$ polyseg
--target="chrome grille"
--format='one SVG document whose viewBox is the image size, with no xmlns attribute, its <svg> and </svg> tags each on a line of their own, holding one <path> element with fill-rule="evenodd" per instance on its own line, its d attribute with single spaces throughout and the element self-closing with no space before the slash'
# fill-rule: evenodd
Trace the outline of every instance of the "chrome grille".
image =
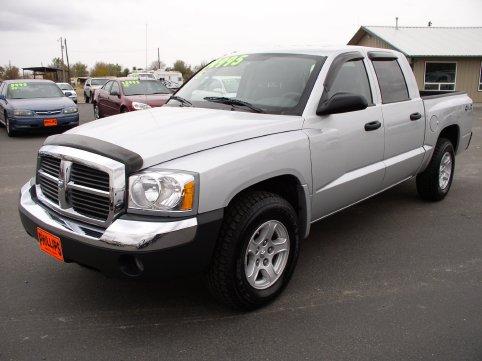
<svg viewBox="0 0 482 361">
<path fill-rule="evenodd" d="M 109 214 L 110 205 L 110 201 L 108 197 L 100 197 L 87 192 L 75 189 L 69 189 L 67 196 L 71 205 L 77 212 L 86 216 L 104 220 L 106 220 Z"/>
<path fill-rule="evenodd" d="M 62 112 L 61 108 L 60 110 L 44 111 L 38 111 L 40 110 L 35 111 L 36 115 L 43 115 L 41 116 L 49 115 L 53 115 L 60 114 Z"/>
<path fill-rule="evenodd" d="M 57 203 L 59 202 L 58 193 L 58 183 L 53 180 L 47 177 L 43 174 L 39 174 L 38 180 L 38 184 L 39 184 L 43 194 L 51 201 Z"/>
<path fill-rule="evenodd" d="M 87 167 L 81 164 L 73 163 L 71 168 L 70 175 L 70 181 L 83 186 L 89 187 L 106 191 L 109 191 L 109 177 L 108 173 L 95 169 Z"/>
<path fill-rule="evenodd" d="M 48 174 L 58 178 L 60 173 L 60 164 L 61 160 L 59 158 L 55 158 L 50 156 L 42 156 L 40 160 L 40 169 L 41 169 Z"/>
<path fill-rule="evenodd" d="M 108 158 L 77 149 L 59 146 L 44 146 L 39 153 L 37 177 L 37 196 L 43 203 L 59 212 L 90 223 L 107 226 L 123 208 L 125 188 L 125 169 L 123 164 Z"/>
</svg>

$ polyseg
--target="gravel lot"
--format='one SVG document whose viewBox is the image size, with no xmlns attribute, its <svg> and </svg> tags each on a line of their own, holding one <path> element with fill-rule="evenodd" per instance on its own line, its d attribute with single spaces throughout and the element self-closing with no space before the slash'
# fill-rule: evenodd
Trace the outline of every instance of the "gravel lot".
<svg viewBox="0 0 482 361">
<path fill-rule="evenodd" d="M 280 299 L 265 309 L 247 314 L 236 314 L 215 304 L 198 278 L 168 281 L 126 281 L 111 279 L 73 264 L 62 264 L 40 252 L 37 245 L 23 230 L 17 212 L 18 189 L 34 174 L 36 152 L 45 138 L 45 133 L 10 139 L 0 128 L 0 225 L 0 360 L 115 360 L 152 359 L 315 360 L 394 360 L 398 359 L 437 360 L 482 360 L 482 108 L 477 108 L 472 145 L 468 151 L 457 158 L 455 182 L 449 195 L 442 203 L 427 204 L 417 198 L 414 182 L 410 181 L 365 202 L 314 225 L 309 239 L 302 244 L 301 255 L 292 281 Z M 81 118 L 85 123 L 93 118 L 92 105 L 80 104 Z"/>
</svg>

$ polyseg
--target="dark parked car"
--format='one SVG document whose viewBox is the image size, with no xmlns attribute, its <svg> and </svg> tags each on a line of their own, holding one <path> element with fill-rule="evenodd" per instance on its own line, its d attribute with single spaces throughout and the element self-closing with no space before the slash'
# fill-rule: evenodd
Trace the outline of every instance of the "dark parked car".
<svg viewBox="0 0 482 361">
<path fill-rule="evenodd" d="M 71 99 L 66 96 L 54 82 L 47 80 L 32 80 L 21 79 L 17 80 L 7 80 L 0 84 L 0 121 L 6 128 L 8 136 L 14 136 L 17 132 L 43 128 L 55 128 L 62 127 L 67 129 L 79 125 L 79 117 L 78 108 Z"/>
<path fill-rule="evenodd" d="M 147 80 L 131 78 L 119 78 L 110 81 L 100 88 L 95 91 L 94 98 L 94 109 L 95 117 L 99 118 L 130 111 L 146 109 L 153 107 L 158 107 L 165 104 L 172 94 L 170 90 L 158 80 Z"/>
</svg>

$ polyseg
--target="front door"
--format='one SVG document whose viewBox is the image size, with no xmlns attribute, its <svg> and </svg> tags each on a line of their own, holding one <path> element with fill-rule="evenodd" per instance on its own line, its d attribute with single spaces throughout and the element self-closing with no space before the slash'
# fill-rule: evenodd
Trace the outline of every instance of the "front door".
<svg viewBox="0 0 482 361">
<path fill-rule="evenodd" d="M 119 85 L 117 81 L 114 81 L 109 94 L 107 103 L 109 108 L 109 115 L 113 115 L 121 113 L 120 112 L 120 105 L 121 101 L 120 96 L 120 89 Z"/>
<path fill-rule="evenodd" d="M 369 104 L 366 109 L 344 113 L 309 117 L 305 123 L 304 127 L 310 139 L 313 182 L 312 220 L 317 220 L 367 197 L 381 190 L 384 173 L 383 155 L 384 151 L 384 127 L 380 104 L 374 104 L 373 92 L 366 69 L 366 65 L 364 59 L 346 61 L 340 68 L 327 93 L 327 99 L 337 93 L 347 92 L 364 96 Z"/>
</svg>

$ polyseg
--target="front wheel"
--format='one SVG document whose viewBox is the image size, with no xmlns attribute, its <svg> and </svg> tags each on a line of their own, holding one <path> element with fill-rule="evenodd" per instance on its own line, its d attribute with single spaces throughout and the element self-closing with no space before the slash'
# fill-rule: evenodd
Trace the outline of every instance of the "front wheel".
<svg viewBox="0 0 482 361">
<path fill-rule="evenodd" d="M 422 199 L 432 201 L 440 201 L 448 194 L 453 180 L 455 163 L 455 155 L 453 145 L 448 139 L 440 138 L 437 142 L 435 149 L 430 162 L 426 169 L 422 173 L 417 176 L 416 185 L 417 183 L 417 190 Z"/>
<path fill-rule="evenodd" d="M 7 115 L 5 115 L 5 124 L 6 130 L 8 137 L 12 137 L 16 136 L 16 132 L 12 129 L 12 126 Z"/>
<path fill-rule="evenodd" d="M 93 109 L 94 113 L 94 118 L 96 119 L 100 119 L 101 117 L 99 108 L 97 103 L 94 103 Z"/>
<path fill-rule="evenodd" d="M 235 309 L 252 310 L 265 305 L 275 299 L 282 291 L 288 282 L 294 270 L 299 251 L 299 241 L 297 217 L 293 207 L 284 199 L 275 194 L 257 191 L 249 193 L 237 199 L 227 210 L 213 258 L 208 274 L 208 284 L 213 295 L 220 301 Z"/>
</svg>

